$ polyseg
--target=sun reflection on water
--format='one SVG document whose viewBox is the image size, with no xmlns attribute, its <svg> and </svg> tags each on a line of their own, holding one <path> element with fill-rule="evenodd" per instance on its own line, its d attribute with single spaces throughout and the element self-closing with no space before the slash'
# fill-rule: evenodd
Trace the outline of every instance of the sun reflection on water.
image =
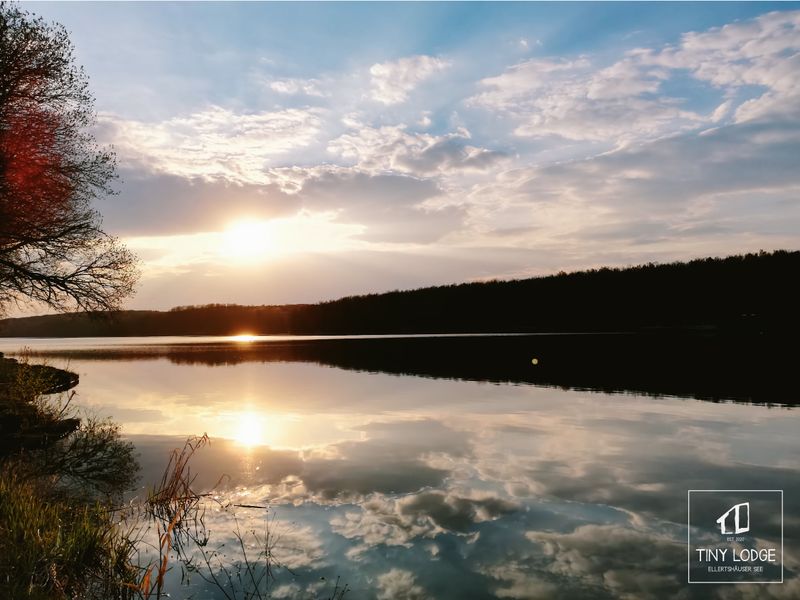
<svg viewBox="0 0 800 600">
<path fill-rule="evenodd" d="M 267 444 L 266 433 L 265 420 L 263 416 L 253 413 L 244 413 L 239 416 L 237 428 L 234 434 L 233 439 L 239 444 L 246 447 L 253 447 Z"/>
<path fill-rule="evenodd" d="M 235 342 L 242 343 L 247 343 L 255 341 L 258 337 L 256 335 L 248 333 L 244 333 L 230 336 L 230 340 Z"/>
</svg>

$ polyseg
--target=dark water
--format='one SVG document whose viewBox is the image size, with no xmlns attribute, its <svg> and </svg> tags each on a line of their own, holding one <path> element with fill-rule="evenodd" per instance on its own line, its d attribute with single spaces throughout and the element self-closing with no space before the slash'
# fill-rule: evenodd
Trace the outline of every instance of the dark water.
<svg viewBox="0 0 800 600">
<path fill-rule="evenodd" d="M 28 345 L 57 367 L 66 364 L 81 375 L 78 400 L 83 407 L 118 420 L 139 450 L 145 481 L 159 477 L 168 452 L 189 435 L 207 432 L 213 442 L 194 457 L 198 488 L 211 487 L 223 473 L 230 476 L 217 493 L 243 504 L 270 506 L 271 530 L 280 537 L 275 557 L 292 571 L 278 569 L 272 597 L 318 597 L 337 575 L 353 589 L 345 598 L 798 598 L 800 542 L 800 419 L 794 405 L 800 399 L 790 366 L 793 359 L 768 340 L 618 336 L 527 336 L 336 340 L 127 339 L 123 340 L 2 340 L 0 352 Z M 687 490 L 784 490 L 783 583 L 762 585 L 687 584 Z M 173 571 L 171 597 L 220 598 L 195 577 L 187 588 Z M 208 517 L 213 540 L 231 542 L 230 514 L 212 511 Z M 759 528 L 767 517 L 753 513 L 752 534 L 761 545 L 779 545 L 774 529 Z M 263 509 L 239 509 L 237 516 L 248 528 L 264 527 Z M 696 536 L 714 536 L 716 524 L 712 521 L 692 525 Z"/>
</svg>

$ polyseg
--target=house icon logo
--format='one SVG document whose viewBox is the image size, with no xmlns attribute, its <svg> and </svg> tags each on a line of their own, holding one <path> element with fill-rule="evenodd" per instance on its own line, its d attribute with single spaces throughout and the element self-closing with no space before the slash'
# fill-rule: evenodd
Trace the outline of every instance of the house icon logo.
<svg viewBox="0 0 800 600">
<path fill-rule="evenodd" d="M 720 528 L 721 534 L 736 534 L 749 532 L 750 528 L 750 508 L 749 501 L 735 505 L 719 517 L 716 521 Z M 731 529 L 731 520 L 733 523 L 733 529 Z"/>
</svg>

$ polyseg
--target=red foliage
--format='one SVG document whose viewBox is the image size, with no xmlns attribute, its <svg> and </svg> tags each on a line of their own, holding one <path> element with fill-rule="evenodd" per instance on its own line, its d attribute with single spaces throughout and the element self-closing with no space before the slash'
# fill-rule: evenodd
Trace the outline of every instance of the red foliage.
<svg viewBox="0 0 800 600">
<path fill-rule="evenodd" d="M 9 232 L 15 232 L 15 237 L 35 235 L 37 230 L 64 219 L 69 213 L 73 189 L 59 144 L 59 116 L 40 107 L 30 106 L 14 112 L 6 118 L 0 133 L 0 179 L 2 186 L 0 193 L 0 244 L 9 242 Z"/>
</svg>

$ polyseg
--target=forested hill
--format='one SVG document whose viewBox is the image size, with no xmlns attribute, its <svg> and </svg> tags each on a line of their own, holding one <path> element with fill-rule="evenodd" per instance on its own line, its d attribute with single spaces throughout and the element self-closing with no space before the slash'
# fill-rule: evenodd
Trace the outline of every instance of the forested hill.
<svg viewBox="0 0 800 600">
<path fill-rule="evenodd" d="M 188 335 L 282 334 L 342 334 L 625 331 L 702 328 L 756 332 L 798 330 L 796 281 L 800 272 L 800 252 L 778 251 L 771 253 L 694 260 L 686 263 L 650 264 L 620 269 L 606 268 L 518 280 L 471 283 L 348 297 L 318 304 L 267 306 L 214 305 L 181 307 L 166 311 L 122 311 L 109 318 L 93 318 L 85 314 L 55 315 L 1 320 L 0 337 L 29 337 Z"/>
</svg>

